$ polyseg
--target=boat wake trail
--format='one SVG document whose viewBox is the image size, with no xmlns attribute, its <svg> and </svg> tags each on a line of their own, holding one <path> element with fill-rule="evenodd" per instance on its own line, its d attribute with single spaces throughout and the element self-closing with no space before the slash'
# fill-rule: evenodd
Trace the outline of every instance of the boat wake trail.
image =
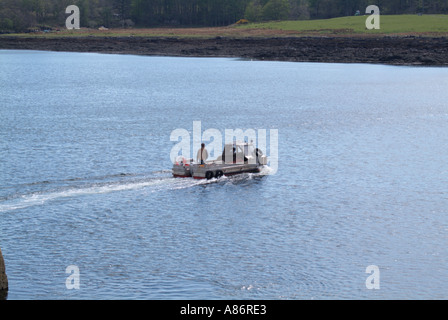
<svg viewBox="0 0 448 320">
<path fill-rule="evenodd" d="M 171 171 L 156 171 L 149 174 L 121 174 L 105 176 L 84 178 L 73 178 L 61 180 L 49 181 L 42 181 L 17 185 L 9 187 L 10 191 L 8 196 L 0 196 L 0 213 L 35 206 L 42 205 L 48 202 L 68 198 L 99 194 L 106 194 L 114 192 L 137 190 L 147 188 L 152 192 L 163 190 L 186 188 L 199 184 L 192 181 L 186 183 L 172 177 Z"/>
<path fill-rule="evenodd" d="M 252 174 L 242 175 L 236 178 L 231 178 L 223 177 L 219 179 L 205 180 L 185 179 L 173 178 L 171 174 L 171 170 L 162 170 L 144 174 L 126 174 L 122 173 L 118 174 L 103 176 L 80 178 L 72 178 L 60 180 L 47 180 L 22 184 L 6 187 L 6 196 L 0 196 L 0 213 L 35 206 L 43 205 L 49 202 L 59 200 L 91 195 L 106 194 L 116 192 L 123 192 L 143 189 L 147 192 L 156 192 L 183 189 L 202 185 L 203 186 L 217 183 L 222 184 L 237 184 L 245 180 L 250 180 L 256 175 Z"/>
</svg>

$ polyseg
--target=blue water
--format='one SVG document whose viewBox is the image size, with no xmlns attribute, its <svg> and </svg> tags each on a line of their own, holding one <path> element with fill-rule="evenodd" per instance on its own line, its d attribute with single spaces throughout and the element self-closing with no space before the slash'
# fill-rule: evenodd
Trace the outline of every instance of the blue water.
<svg viewBox="0 0 448 320">
<path fill-rule="evenodd" d="M 245 61 L 236 59 L 152 57 L 27 51 L 0 51 L 0 242 L 9 281 L 9 299 L 448 299 L 448 69 L 349 64 L 325 64 Z M 278 129 L 278 172 L 270 175 L 248 174 L 209 182 L 170 177 L 171 131 L 182 127 L 192 133 L 193 121 L 201 121 L 203 131 L 209 128 L 224 129 Z M 66 267 L 74 265 L 80 269 L 79 289 L 68 290 Z M 378 266 L 380 289 L 367 289 L 367 266 Z"/>
</svg>

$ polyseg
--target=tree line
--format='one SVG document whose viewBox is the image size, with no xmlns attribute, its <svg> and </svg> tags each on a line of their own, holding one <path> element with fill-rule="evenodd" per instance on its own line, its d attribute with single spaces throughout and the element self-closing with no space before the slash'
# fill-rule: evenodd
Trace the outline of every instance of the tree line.
<svg viewBox="0 0 448 320">
<path fill-rule="evenodd" d="M 37 28 L 64 27 L 67 16 L 64 8 L 75 3 L 80 9 L 81 27 L 96 28 L 100 26 L 109 27 L 121 27 L 190 26 L 223 26 L 232 24 L 244 18 L 251 22 L 275 20 L 297 20 L 329 18 L 354 15 L 358 9 L 362 15 L 368 5 L 377 5 L 380 9 L 382 14 L 415 14 L 419 13 L 428 14 L 448 14 L 448 0 L 277 0 L 0 0 L 0 31 L 25 31 L 30 28 Z"/>
</svg>

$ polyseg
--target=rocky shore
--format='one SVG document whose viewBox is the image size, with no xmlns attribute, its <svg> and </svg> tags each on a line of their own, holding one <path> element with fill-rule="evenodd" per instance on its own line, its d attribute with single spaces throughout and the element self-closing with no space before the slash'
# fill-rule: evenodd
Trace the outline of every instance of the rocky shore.
<svg viewBox="0 0 448 320">
<path fill-rule="evenodd" d="M 397 65 L 416 65 L 439 66 L 448 65 L 448 37 L 394 36 L 368 37 L 307 37 L 235 38 L 217 37 L 209 39 L 199 38 L 145 37 L 34 37 L 0 36 L 0 49 L 15 49 L 82 52 L 168 56 L 201 57 L 232 57 L 261 60 L 308 62 L 355 63 L 373 63 Z"/>
<path fill-rule="evenodd" d="M 2 300 L 6 299 L 7 295 L 8 285 L 8 281 L 5 270 L 5 265 L 2 253 L 0 248 L 0 300 Z"/>
</svg>

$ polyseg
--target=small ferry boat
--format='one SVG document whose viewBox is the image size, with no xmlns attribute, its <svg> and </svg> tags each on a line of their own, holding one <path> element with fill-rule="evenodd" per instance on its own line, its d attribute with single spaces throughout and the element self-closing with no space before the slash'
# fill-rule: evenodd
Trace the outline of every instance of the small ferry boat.
<svg viewBox="0 0 448 320">
<path fill-rule="evenodd" d="M 262 152 L 260 149 L 254 147 L 252 143 L 242 142 L 238 142 L 231 144 L 226 144 L 222 154 L 214 160 L 207 161 L 203 164 L 196 163 L 191 159 L 186 159 L 180 156 L 173 165 L 172 172 L 173 176 L 181 178 L 192 177 L 195 179 L 206 179 L 219 178 L 223 176 L 229 176 L 244 173 L 255 173 L 259 172 L 263 166 L 267 165 L 268 159 Z"/>
</svg>

